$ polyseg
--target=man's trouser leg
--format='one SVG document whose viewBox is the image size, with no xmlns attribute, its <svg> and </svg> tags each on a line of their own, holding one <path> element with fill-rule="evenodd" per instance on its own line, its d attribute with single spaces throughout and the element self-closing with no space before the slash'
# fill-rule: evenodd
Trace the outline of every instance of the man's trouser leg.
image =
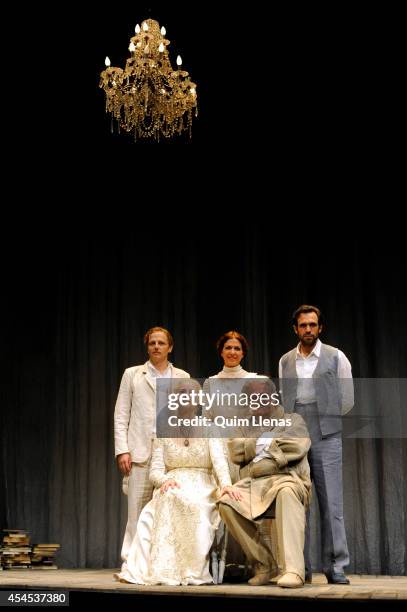
<svg viewBox="0 0 407 612">
<path fill-rule="evenodd" d="M 279 560 L 281 560 L 283 573 L 289 572 L 297 574 L 304 580 L 305 574 L 303 548 L 304 550 L 305 509 L 302 503 L 294 492 L 290 487 L 284 487 L 278 493 L 276 499 L 276 519 L 278 544 Z"/>
<path fill-rule="evenodd" d="M 310 550 L 311 548 L 310 543 L 311 545 L 311 540 L 310 517 L 310 508 L 308 508 L 306 512 L 305 519 L 305 532 L 304 551 L 305 573 L 310 577 L 312 574 L 312 566 Z"/>
<path fill-rule="evenodd" d="M 323 569 L 324 573 L 342 573 L 344 569 L 349 563 L 349 558 L 343 514 L 342 456 L 342 440 L 340 432 L 313 443 L 309 453 L 309 461 L 311 466 L 313 479 L 318 500 L 321 520 L 322 556 Z"/>
<path fill-rule="evenodd" d="M 127 560 L 128 553 L 136 533 L 137 523 L 141 512 L 144 506 L 151 500 L 153 487 L 149 480 L 150 461 L 143 463 L 133 463 L 128 482 L 128 519 L 121 552 L 121 556 L 123 561 Z M 124 562 L 122 571 L 126 569 Z"/>
<path fill-rule="evenodd" d="M 241 546 L 250 563 L 258 563 L 262 567 L 257 569 L 266 572 L 271 570 L 272 560 L 266 547 L 259 538 L 259 532 L 256 524 L 251 520 L 246 518 L 241 515 L 231 507 L 226 504 L 219 503 L 219 511 L 222 519 L 227 526 L 230 532 L 235 539 Z"/>
<path fill-rule="evenodd" d="M 313 473 L 311 457 L 314 444 L 317 444 L 322 438 L 317 402 L 314 402 L 309 404 L 295 404 L 295 412 L 301 415 L 306 422 L 312 444 L 310 449 L 308 452 L 308 459 L 311 469 L 311 478 L 313 481 Z M 310 508 L 309 507 L 306 513 L 305 536 L 304 550 L 305 572 L 308 577 L 312 576 L 311 546 L 310 512 Z"/>
</svg>

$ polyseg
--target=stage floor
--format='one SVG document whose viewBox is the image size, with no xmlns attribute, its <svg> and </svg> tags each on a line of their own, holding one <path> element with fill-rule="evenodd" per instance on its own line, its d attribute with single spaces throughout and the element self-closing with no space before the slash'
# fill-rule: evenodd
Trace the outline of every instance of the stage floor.
<svg viewBox="0 0 407 612">
<path fill-rule="evenodd" d="M 313 583 L 297 589 L 283 589 L 272 583 L 266 586 L 250 587 L 245 583 L 196 586 L 145 586 L 125 584 L 115 581 L 113 577 L 114 570 L 108 569 L 97 570 L 85 569 L 76 569 L 68 570 L 60 569 L 47 571 L 31 570 L 5 570 L 0 572 L 0 589 L 65 589 L 71 591 L 108 593 L 149 596 L 174 596 L 181 595 L 185 597 L 201 598 L 205 597 L 228 598 L 281 598 L 317 600 L 407 600 L 407 576 L 348 575 L 351 585 L 329 585 L 322 574 L 313 574 Z"/>
</svg>

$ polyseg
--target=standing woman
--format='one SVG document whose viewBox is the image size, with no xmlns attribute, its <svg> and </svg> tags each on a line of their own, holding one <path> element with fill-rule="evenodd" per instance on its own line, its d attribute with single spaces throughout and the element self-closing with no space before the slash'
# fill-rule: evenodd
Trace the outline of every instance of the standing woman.
<svg viewBox="0 0 407 612">
<path fill-rule="evenodd" d="M 247 382 L 240 379 L 253 378 L 258 378 L 257 373 L 247 371 L 242 367 L 241 363 L 248 351 L 248 343 L 245 337 L 238 332 L 232 330 L 222 335 L 218 340 L 216 344 L 217 351 L 224 364 L 222 370 L 205 381 L 204 386 L 205 392 L 210 393 L 217 399 L 217 392 L 232 393 L 239 394 L 245 382 Z M 238 406 L 230 405 L 226 402 L 213 402 L 210 415 L 213 418 L 218 415 L 229 417 L 238 414 Z M 223 433 L 224 438 L 233 437 L 229 427 Z M 237 466 L 231 463 L 231 468 L 236 471 Z M 238 471 L 235 477 L 239 480 Z"/>
<path fill-rule="evenodd" d="M 218 340 L 216 344 L 218 353 L 224 364 L 222 370 L 217 374 L 210 378 L 245 378 L 256 377 L 257 373 L 251 373 L 247 371 L 241 366 L 241 362 L 248 352 L 248 343 L 245 337 L 237 331 L 229 331 L 222 335 Z"/>
<path fill-rule="evenodd" d="M 246 370 L 242 367 L 241 362 L 247 354 L 249 346 L 245 337 L 236 330 L 225 332 L 217 341 L 216 345 L 217 351 L 223 362 L 223 367 L 217 374 L 210 377 L 204 382 L 204 392 L 216 395 L 217 391 L 228 393 L 240 393 L 244 383 L 239 379 L 256 378 L 257 374 Z M 239 566 L 245 565 L 245 557 L 238 543 L 230 538 L 226 545 L 226 551 L 227 563 Z M 239 467 L 230 460 L 227 445 L 227 438 L 233 437 L 232 428 L 219 429 L 223 436 L 222 440 L 225 454 L 228 461 L 232 484 L 240 480 Z M 210 412 L 212 417 L 221 416 L 227 417 L 237 414 L 236 408 L 228 405 L 213 404 Z M 225 545 L 223 539 L 226 535 L 220 527 L 216 537 L 217 541 L 218 557 L 220 556 L 220 551 Z"/>
</svg>

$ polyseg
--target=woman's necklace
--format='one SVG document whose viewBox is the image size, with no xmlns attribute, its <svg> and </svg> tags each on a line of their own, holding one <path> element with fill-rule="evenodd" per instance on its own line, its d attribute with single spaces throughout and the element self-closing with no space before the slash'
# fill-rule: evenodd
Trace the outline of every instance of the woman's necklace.
<svg viewBox="0 0 407 612">
<path fill-rule="evenodd" d="M 189 438 L 185 436 L 190 435 L 188 434 L 191 432 L 187 431 L 187 428 L 181 425 L 180 428 L 181 437 L 185 437 L 184 442 L 184 446 L 187 447 L 190 445 Z"/>
</svg>

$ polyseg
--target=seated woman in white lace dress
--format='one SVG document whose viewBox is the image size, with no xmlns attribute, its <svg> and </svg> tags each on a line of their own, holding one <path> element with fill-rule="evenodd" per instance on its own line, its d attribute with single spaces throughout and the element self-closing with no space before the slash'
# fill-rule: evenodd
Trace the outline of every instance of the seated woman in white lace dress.
<svg viewBox="0 0 407 612">
<path fill-rule="evenodd" d="M 216 504 L 221 494 L 228 493 L 232 498 L 241 494 L 231 486 L 229 470 L 222 441 L 218 439 L 190 438 L 163 438 L 155 440 L 150 473 L 150 479 L 155 487 L 153 498 L 144 508 L 139 519 L 135 536 L 127 560 L 127 569 L 117 575 L 120 580 L 136 584 L 197 585 L 213 582 L 209 569 L 209 553 L 220 519 Z M 183 407 L 182 417 L 195 415 L 196 407 Z M 191 380 L 189 389 L 199 384 Z"/>
</svg>

